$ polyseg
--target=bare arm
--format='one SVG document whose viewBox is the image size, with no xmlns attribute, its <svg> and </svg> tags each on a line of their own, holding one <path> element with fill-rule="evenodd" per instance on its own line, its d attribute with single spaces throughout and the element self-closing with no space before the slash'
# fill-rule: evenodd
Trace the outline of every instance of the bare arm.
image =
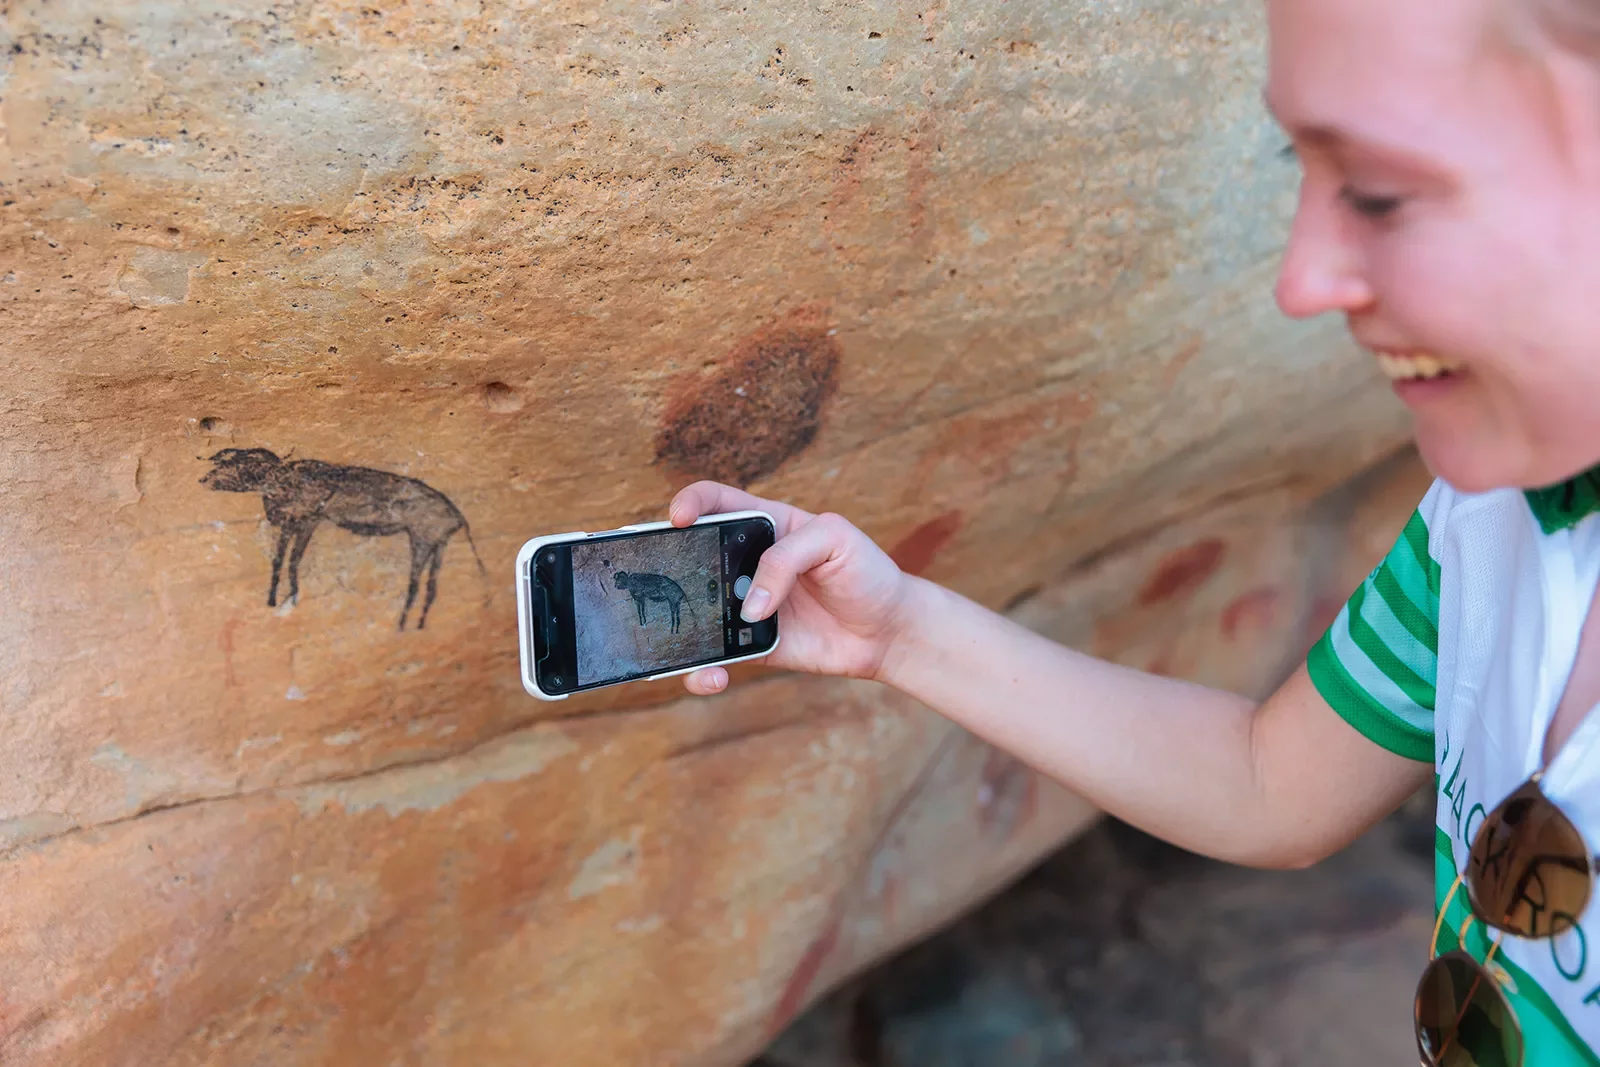
<svg viewBox="0 0 1600 1067">
<path fill-rule="evenodd" d="M 1395 756 L 1361 735 L 1330 708 L 1302 668 L 1260 706 L 1234 694 L 1127 669 L 1074 652 L 934 584 L 911 578 L 907 627 L 886 655 L 879 677 L 1059 781 L 1103 809 L 1161 838 L 1216 858 L 1253 866 L 1294 867 L 1313 863 L 1348 843 L 1425 783 L 1432 767 Z"/>
<path fill-rule="evenodd" d="M 1052 777 L 1115 816 L 1190 850 L 1252 866 L 1293 867 L 1314 863 L 1354 839 L 1427 781 L 1432 767 L 1390 753 L 1357 732 L 1326 704 L 1302 667 L 1278 692 L 1259 706 L 1237 695 L 1122 668 L 1067 649 L 942 587 L 904 574 L 866 535 L 838 515 L 814 515 L 709 482 L 681 492 L 672 507 L 673 520 L 683 526 L 702 514 L 760 506 L 777 518 L 779 540 L 762 558 L 746 608 L 755 619 L 780 609 L 780 642 L 773 665 L 821 673 L 873 678 L 894 686 Z M 690 691 L 709 695 L 727 686 L 727 672 L 713 667 L 688 678 Z"/>
</svg>

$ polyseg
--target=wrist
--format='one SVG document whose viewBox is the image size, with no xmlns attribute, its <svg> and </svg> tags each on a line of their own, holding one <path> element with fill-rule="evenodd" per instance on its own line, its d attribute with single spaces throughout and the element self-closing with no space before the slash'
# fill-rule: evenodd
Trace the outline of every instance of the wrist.
<svg viewBox="0 0 1600 1067">
<path fill-rule="evenodd" d="M 918 662 L 929 653 L 926 628 L 928 620 L 938 617 L 933 603 L 943 591 L 940 587 L 924 579 L 909 575 L 905 577 L 906 585 L 897 610 L 888 630 L 888 638 L 874 680 L 906 692 Z"/>
</svg>

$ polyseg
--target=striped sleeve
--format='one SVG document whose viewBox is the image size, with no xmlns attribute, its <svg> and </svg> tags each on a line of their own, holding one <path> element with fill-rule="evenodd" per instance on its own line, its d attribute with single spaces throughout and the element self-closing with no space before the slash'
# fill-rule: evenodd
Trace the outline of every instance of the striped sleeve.
<svg viewBox="0 0 1600 1067">
<path fill-rule="evenodd" d="M 1430 521 L 1436 526 L 1443 516 L 1442 487 L 1437 482 L 1406 526 L 1390 553 L 1359 587 L 1308 656 L 1307 667 L 1313 683 L 1332 708 L 1363 735 L 1388 750 L 1409 759 L 1431 762 L 1435 753 L 1433 741 L 1437 667 L 1440 569 L 1430 552 Z"/>
</svg>

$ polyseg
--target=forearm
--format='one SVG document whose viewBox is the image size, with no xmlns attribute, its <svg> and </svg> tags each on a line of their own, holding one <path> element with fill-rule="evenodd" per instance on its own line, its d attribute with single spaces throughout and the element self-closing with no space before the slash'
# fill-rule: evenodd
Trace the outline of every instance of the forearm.
<svg viewBox="0 0 1600 1067">
<path fill-rule="evenodd" d="M 1342 844 L 1411 788 L 1412 771 L 1373 746 L 1373 762 L 1382 761 L 1378 798 L 1343 801 L 1324 768 L 1301 771 L 1292 764 L 1317 756 L 1305 750 L 1307 737 L 1267 721 L 1257 705 L 1241 696 L 1130 670 L 1076 653 L 936 585 L 918 580 L 911 585 L 905 633 L 885 659 L 881 679 L 923 702 L 992 743 L 1020 757 L 1106 811 L 1182 847 L 1230 861 L 1262 866 L 1299 866 Z M 1357 759 L 1366 760 L 1364 739 L 1355 738 Z M 1344 783 L 1345 794 L 1363 788 L 1358 780 Z M 1318 795 L 1335 789 L 1334 799 Z"/>
</svg>

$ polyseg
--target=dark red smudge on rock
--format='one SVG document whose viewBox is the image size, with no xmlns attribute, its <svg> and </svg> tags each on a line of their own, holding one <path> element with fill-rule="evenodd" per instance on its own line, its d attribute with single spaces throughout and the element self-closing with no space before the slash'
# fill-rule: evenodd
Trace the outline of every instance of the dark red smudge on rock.
<svg viewBox="0 0 1600 1067">
<path fill-rule="evenodd" d="M 987 755 L 980 781 L 979 816 L 980 828 L 985 835 L 1001 842 L 1009 840 L 1016 829 L 1032 816 L 1036 805 L 1037 775 L 1030 766 L 995 748 Z"/>
<path fill-rule="evenodd" d="M 1276 616 L 1279 593 L 1276 589 L 1263 587 L 1243 593 L 1226 606 L 1221 615 L 1221 630 L 1224 636 L 1230 639 L 1237 637 L 1242 625 L 1252 629 L 1265 629 L 1271 626 Z"/>
<path fill-rule="evenodd" d="M 1305 632 L 1302 636 L 1302 653 L 1307 654 L 1335 622 L 1346 604 L 1343 600 L 1320 596 L 1314 600 L 1308 613 Z"/>
<path fill-rule="evenodd" d="M 1140 590 L 1137 601 L 1142 607 L 1164 602 L 1198 589 L 1219 567 L 1225 553 L 1225 542 L 1216 538 L 1209 538 L 1175 551 L 1167 556 Z"/>
<path fill-rule="evenodd" d="M 821 310 L 808 305 L 741 340 L 710 377 L 695 374 L 678 385 L 656 440 L 656 458 L 679 475 L 744 486 L 775 472 L 788 459 L 804 451 L 815 438 L 825 405 L 837 389 L 842 351 Z"/>
<path fill-rule="evenodd" d="M 952 510 L 920 525 L 894 546 L 889 554 L 902 571 L 912 575 L 920 575 L 931 565 L 939 553 L 959 531 L 964 523 L 964 514 L 959 510 Z"/>
<path fill-rule="evenodd" d="M 836 916 L 825 930 L 809 947 L 799 962 L 786 985 L 770 1019 L 767 1034 L 769 1040 L 777 1036 L 793 1019 L 805 1005 L 807 996 L 826 959 L 836 946 L 841 932 L 842 920 Z"/>
</svg>

